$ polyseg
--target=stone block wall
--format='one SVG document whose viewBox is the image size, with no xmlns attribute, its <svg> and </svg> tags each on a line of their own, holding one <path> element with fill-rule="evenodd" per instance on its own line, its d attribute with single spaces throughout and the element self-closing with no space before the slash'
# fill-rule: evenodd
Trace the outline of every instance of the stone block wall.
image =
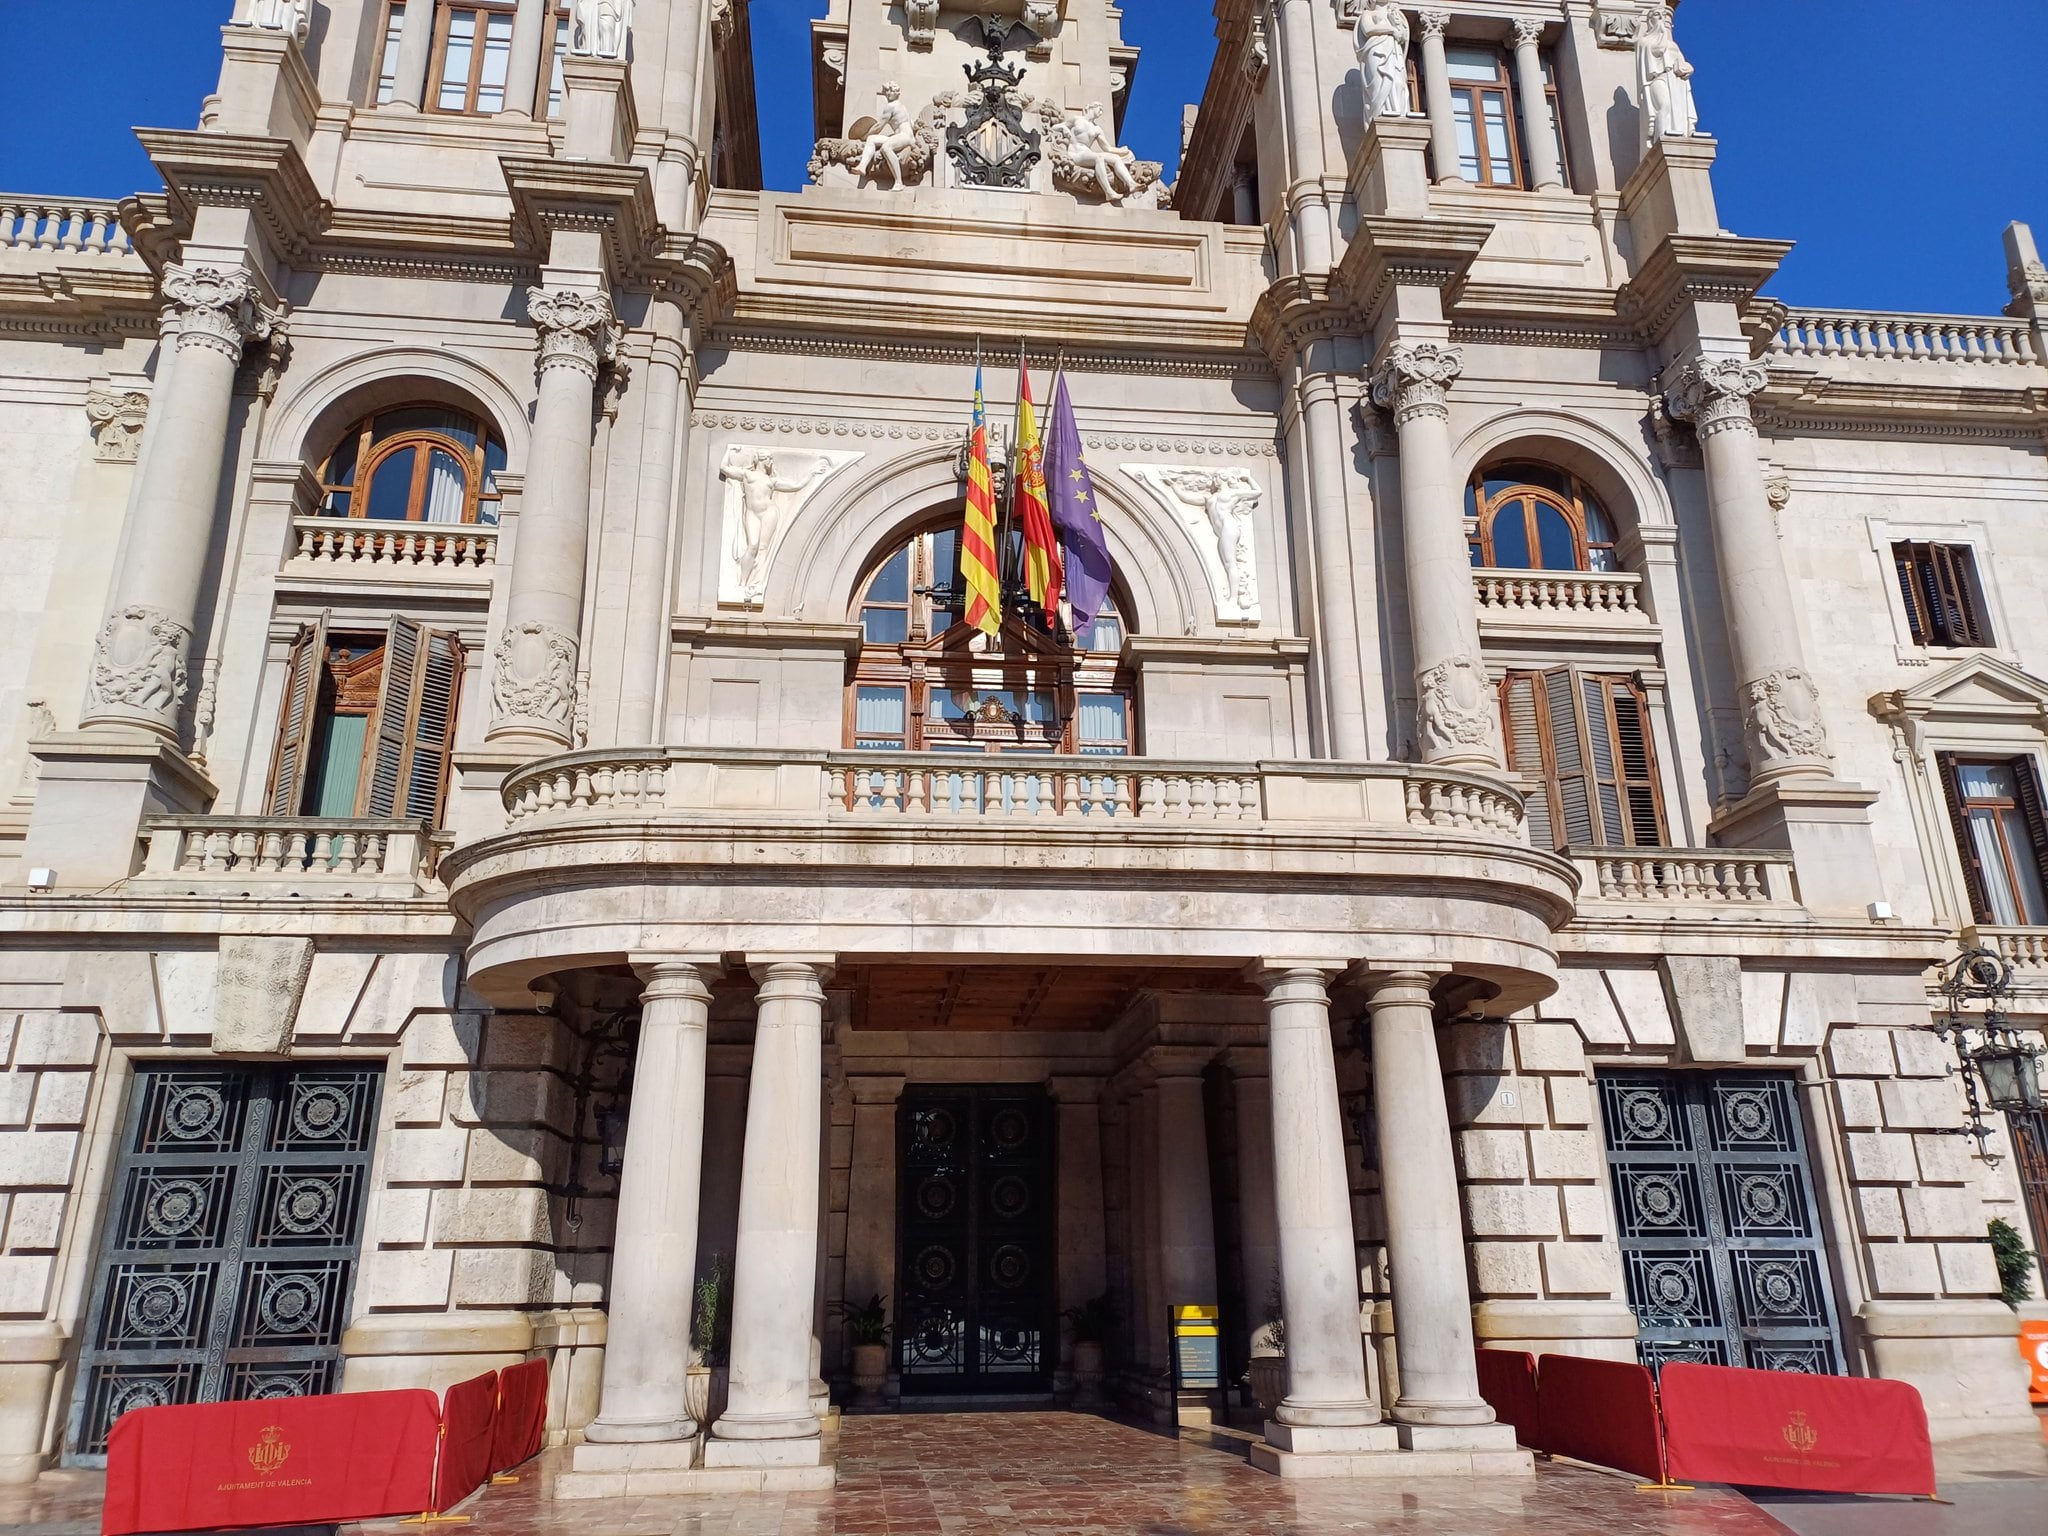
<svg viewBox="0 0 2048 1536">
<path fill-rule="evenodd" d="M 103 1058 L 103 1037 L 95 1015 L 51 1010 L 0 1014 L 0 1178 L 0 1320 L 33 1321 L 49 1317 L 55 1307 L 60 1251 L 75 1217 L 74 1202 L 85 1164 L 85 1135 L 97 1070 Z"/>
</svg>

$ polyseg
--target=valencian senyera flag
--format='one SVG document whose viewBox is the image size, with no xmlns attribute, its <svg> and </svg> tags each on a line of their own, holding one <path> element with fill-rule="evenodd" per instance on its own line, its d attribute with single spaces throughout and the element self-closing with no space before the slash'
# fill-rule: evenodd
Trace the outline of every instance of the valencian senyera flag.
<svg viewBox="0 0 2048 1536">
<path fill-rule="evenodd" d="M 1044 469 L 1049 492 L 1051 518 L 1064 544 L 1064 580 L 1071 613 L 1070 627 L 1078 637 L 1093 625 L 1109 593 L 1112 564 L 1091 478 L 1083 457 L 1082 444 L 1062 370 L 1055 377 L 1049 438 L 1044 455 Z"/>
<path fill-rule="evenodd" d="M 1024 573 L 1026 594 L 1044 615 L 1047 628 L 1055 628 L 1063 586 L 1061 554 L 1048 503 L 1043 451 L 1027 367 L 1020 367 L 1017 450 L 1013 502 L 1023 539 Z"/>
<path fill-rule="evenodd" d="M 996 502 L 989 453 L 989 440 L 981 369 L 978 363 L 975 386 L 965 525 L 960 554 L 961 574 L 966 591 L 965 622 L 991 636 L 1000 633 L 1002 618 L 996 527 Z"/>
</svg>

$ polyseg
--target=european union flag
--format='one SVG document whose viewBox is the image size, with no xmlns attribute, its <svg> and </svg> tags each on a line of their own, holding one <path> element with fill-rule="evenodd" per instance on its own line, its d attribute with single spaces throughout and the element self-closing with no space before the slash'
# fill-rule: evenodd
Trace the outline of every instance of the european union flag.
<svg viewBox="0 0 2048 1536">
<path fill-rule="evenodd" d="M 1112 564 L 1090 474 L 1084 461 L 1081 441 L 1062 370 L 1055 381 L 1049 437 L 1044 459 L 1052 519 L 1065 545 L 1065 575 L 1074 631 L 1078 634 L 1092 626 L 1110 591 Z"/>
</svg>

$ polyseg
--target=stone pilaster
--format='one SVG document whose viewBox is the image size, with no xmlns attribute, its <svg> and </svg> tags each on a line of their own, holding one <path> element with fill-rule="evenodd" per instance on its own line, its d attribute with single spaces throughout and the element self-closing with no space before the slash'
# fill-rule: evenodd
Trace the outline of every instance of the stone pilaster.
<svg viewBox="0 0 2048 1536">
<path fill-rule="evenodd" d="M 1463 371 L 1460 351 L 1433 341 L 1394 344 L 1384 352 L 1370 382 L 1374 403 L 1394 415 L 1400 447 L 1402 522 L 1416 688 L 1416 749 L 1421 762 L 1488 769 L 1500 768 L 1499 708 L 1483 664 L 1460 487 L 1453 472 L 1447 395 Z"/>
</svg>

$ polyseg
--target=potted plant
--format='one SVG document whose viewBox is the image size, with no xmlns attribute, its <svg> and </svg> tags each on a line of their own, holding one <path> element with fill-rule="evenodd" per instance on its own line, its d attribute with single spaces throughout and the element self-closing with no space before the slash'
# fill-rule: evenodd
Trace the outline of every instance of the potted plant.
<svg viewBox="0 0 2048 1536">
<path fill-rule="evenodd" d="M 1287 1388 L 1286 1339 L 1283 1290 L 1277 1271 L 1269 1288 L 1262 1324 L 1254 1336 L 1246 1383 L 1262 1414 L 1270 1420 L 1284 1400 Z"/>
<path fill-rule="evenodd" d="M 731 1271 L 723 1255 L 713 1253 L 696 1281 L 692 1342 L 692 1359 L 685 1381 L 686 1409 L 700 1428 L 708 1428 L 725 1410 L 728 1385 L 728 1357 L 730 1326 Z"/>
<path fill-rule="evenodd" d="M 1072 1365 L 1075 1387 L 1074 1407 L 1082 1409 L 1095 1409 L 1105 1406 L 1102 1388 L 1105 1373 L 1104 1354 L 1118 1321 L 1114 1300 L 1104 1292 L 1077 1306 L 1066 1309 L 1062 1315 L 1072 1327 L 1074 1338 Z"/>
<path fill-rule="evenodd" d="M 885 1298 L 878 1292 L 863 1304 L 855 1305 L 842 1301 L 836 1309 L 844 1325 L 852 1356 L 852 1378 L 857 1394 L 852 1406 L 857 1409 L 874 1410 L 884 1407 L 889 1364 L 888 1346 L 891 1331 Z"/>
</svg>

